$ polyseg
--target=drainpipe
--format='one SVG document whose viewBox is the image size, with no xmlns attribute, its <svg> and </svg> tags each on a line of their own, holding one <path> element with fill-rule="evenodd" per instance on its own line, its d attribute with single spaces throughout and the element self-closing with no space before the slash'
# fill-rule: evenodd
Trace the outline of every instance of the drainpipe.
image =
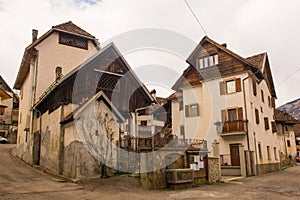
<svg viewBox="0 0 300 200">
<path fill-rule="evenodd" d="M 285 156 L 287 160 L 287 153 L 288 155 L 287 150 L 287 145 L 286 141 L 284 128 L 285 124 L 285 122 L 283 122 L 282 125 L 282 133 L 284 137 L 284 143 L 286 156 Z"/>
</svg>

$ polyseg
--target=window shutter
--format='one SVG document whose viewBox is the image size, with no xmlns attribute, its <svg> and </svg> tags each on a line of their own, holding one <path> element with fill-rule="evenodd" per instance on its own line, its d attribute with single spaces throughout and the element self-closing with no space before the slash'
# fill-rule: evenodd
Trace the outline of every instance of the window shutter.
<svg viewBox="0 0 300 200">
<path fill-rule="evenodd" d="M 185 107 L 185 116 L 188 117 L 189 117 L 189 106 L 187 104 Z"/>
<path fill-rule="evenodd" d="M 226 120 L 226 110 L 221 110 L 221 116 L 222 122 L 225 122 Z"/>
<path fill-rule="evenodd" d="M 197 105 L 197 116 L 201 115 L 200 114 L 199 109 L 199 104 L 195 104 Z"/>
<path fill-rule="evenodd" d="M 256 124 L 259 124 L 259 114 L 258 109 L 255 109 L 255 112 Z"/>
<path fill-rule="evenodd" d="M 241 92 L 242 91 L 241 86 L 241 79 L 239 78 L 238 77 L 235 81 L 236 87 L 236 92 Z"/>
<path fill-rule="evenodd" d="M 267 117 L 265 117 L 264 120 L 265 126 L 265 130 L 269 130 L 269 122 Z"/>
<path fill-rule="evenodd" d="M 272 121 L 271 125 L 272 123 L 272 133 L 273 133 L 277 132 L 276 128 L 276 124 L 275 121 Z"/>
<path fill-rule="evenodd" d="M 225 82 L 223 81 L 224 82 L 220 82 L 220 95 L 225 95 L 225 90 L 226 90 L 225 86 Z"/>
<path fill-rule="evenodd" d="M 256 96 L 257 94 L 257 84 L 255 79 L 252 79 L 253 91 L 253 95 Z"/>
<path fill-rule="evenodd" d="M 237 119 L 239 120 L 243 120 L 243 108 L 241 107 L 240 106 L 237 110 L 238 114 Z"/>
<path fill-rule="evenodd" d="M 275 98 L 273 96 L 271 100 L 272 106 L 272 108 L 275 108 Z"/>
</svg>

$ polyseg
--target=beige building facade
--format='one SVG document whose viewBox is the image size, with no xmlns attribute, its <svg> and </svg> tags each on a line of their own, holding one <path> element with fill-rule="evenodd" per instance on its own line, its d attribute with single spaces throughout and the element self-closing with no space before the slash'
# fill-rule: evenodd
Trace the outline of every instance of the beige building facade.
<svg viewBox="0 0 300 200">
<path fill-rule="evenodd" d="M 222 168 L 227 170 L 248 167 L 245 171 L 248 175 L 253 174 L 260 174 L 280 169 L 280 161 L 279 157 L 281 148 L 274 126 L 275 126 L 274 111 L 275 105 L 274 101 L 276 97 L 269 61 L 266 53 L 247 58 L 243 58 L 228 49 L 225 44 L 221 45 L 205 36 L 187 60 L 190 65 L 172 88 L 177 91 L 172 97 L 172 127 L 173 133 L 179 137 L 190 139 L 207 139 L 209 151 L 212 153 L 214 142 L 219 144 L 220 161 Z M 241 157 L 243 157 L 243 162 L 248 162 L 247 166 L 242 163 Z M 243 152 L 239 151 L 242 146 Z"/>
</svg>

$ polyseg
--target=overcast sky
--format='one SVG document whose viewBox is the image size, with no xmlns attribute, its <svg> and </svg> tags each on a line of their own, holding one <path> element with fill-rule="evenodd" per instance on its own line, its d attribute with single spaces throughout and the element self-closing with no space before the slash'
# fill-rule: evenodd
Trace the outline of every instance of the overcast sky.
<svg viewBox="0 0 300 200">
<path fill-rule="evenodd" d="M 31 32 L 32 28 L 39 29 L 39 37 L 53 26 L 70 20 L 98 38 L 101 44 L 125 32 L 146 28 L 166 29 L 183 35 L 196 43 L 205 35 L 183 0 L 63 0 L 0 0 L 0 21 L 1 25 L 0 34 L 1 74 L 12 87 L 15 80 L 25 47 L 31 43 Z M 277 106 L 300 97 L 300 63 L 298 59 L 300 55 L 299 47 L 300 41 L 300 0 L 223 0 L 188 0 L 191 6 L 200 20 L 210 38 L 220 43 L 227 43 L 227 47 L 240 55 L 245 57 L 264 52 L 268 52 L 278 97 Z M 131 67 L 138 70 L 140 66 L 147 67 L 155 66 L 156 72 L 160 65 L 174 70 L 174 74 L 168 74 L 169 85 L 173 84 L 186 66 L 183 58 L 165 53 L 159 53 L 152 50 L 145 50 L 129 54 L 125 56 Z M 157 85 L 157 79 L 152 80 L 137 73 L 142 80 L 151 88 Z M 171 91 L 166 86 L 165 91 L 160 90 L 158 94 L 166 94 Z M 160 88 L 164 88 L 163 80 Z M 195 47 L 191 46 L 191 51 Z M 157 77 L 164 78 L 162 75 Z"/>
</svg>

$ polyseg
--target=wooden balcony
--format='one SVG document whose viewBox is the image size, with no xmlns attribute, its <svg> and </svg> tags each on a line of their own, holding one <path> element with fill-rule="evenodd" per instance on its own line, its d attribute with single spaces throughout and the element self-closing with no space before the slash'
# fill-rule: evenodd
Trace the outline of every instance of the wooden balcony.
<svg viewBox="0 0 300 200">
<path fill-rule="evenodd" d="M 234 121 L 218 122 L 214 124 L 217 126 L 218 133 L 221 135 L 219 136 L 224 136 L 241 135 L 246 135 L 246 132 L 247 120 L 236 120 Z"/>
</svg>

